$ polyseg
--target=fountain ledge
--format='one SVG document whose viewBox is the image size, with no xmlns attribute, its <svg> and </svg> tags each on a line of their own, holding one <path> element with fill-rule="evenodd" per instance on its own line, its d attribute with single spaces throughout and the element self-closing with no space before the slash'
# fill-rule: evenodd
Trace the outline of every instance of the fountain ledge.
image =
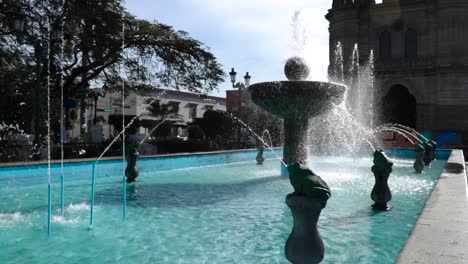
<svg viewBox="0 0 468 264">
<path fill-rule="evenodd" d="M 463 154 L 462 150 L 452 150 L 451 154 L 443 171 L 417 221 L 396 262 L 397 264 L 418 263 L 468 263 L 468 256 L 465 251 L 468 247 L 468 200 L 467 179 Z"/>
</svg>

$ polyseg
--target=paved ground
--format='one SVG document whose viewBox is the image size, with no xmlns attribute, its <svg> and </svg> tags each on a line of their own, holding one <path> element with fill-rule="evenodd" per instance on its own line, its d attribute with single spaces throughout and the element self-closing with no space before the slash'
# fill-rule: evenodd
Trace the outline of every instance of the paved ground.
<svg viewBox="0 0 468 264">
<path fill-rule="evenodd" d="M 461 264 L 468 263 L 468 222 L 467 181 L 465 164 L 461 150 L 454 150 L 451 155 L 443 172 L 418 220 L 397 261 L 398 264 Z"/>
</svg>

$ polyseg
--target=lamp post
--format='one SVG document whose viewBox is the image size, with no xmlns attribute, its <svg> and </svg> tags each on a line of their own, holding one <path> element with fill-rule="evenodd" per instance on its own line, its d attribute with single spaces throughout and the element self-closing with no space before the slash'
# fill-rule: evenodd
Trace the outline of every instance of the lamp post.
<svg viewBox="0 0 468 264">
<path fill-rule="evenodd" d="M 237 73 L 235 72 L 234 68 L 232 68 L 230 73 L 229 73 L 231 81 L 233 88 L 237 88 L 238 90 L 238 109 L 237 107 L 238 117 L 242 115 L 242 107 L 245 95 L 244 96 L 244 91 L 250 84 L 251 77 L 247 71 L 244 77 L 244 83 L 240 82 L 236 83 L 236 77 Z M 241 138 L 241 128 L 240 125 L 237 134 L 237 140 L 238 146 L 240 146 Z"/>
</svg>

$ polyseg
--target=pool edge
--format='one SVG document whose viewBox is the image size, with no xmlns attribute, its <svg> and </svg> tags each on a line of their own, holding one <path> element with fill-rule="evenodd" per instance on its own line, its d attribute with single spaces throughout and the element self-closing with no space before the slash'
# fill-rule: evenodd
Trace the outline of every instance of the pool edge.
<svg viewBox="0 0 468 264">
<path fill-rule="evenodd" d="M 464 158 L 462 150 L 452 150 L 451 154 L 443 171 L 412 230 L 400 253 L 395 263 L 399 264 L 408 263 L 468 263 L 468 257 L 465 253 L 468 246 L 468 201 L 467 180 L 465 168 Z"/>
</svg>

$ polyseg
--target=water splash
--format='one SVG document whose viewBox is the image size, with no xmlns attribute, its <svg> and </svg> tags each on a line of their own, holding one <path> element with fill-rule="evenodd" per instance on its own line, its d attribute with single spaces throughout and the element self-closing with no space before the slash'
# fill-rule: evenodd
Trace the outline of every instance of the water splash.
<svg viewBox="0 0 468 264">
<path fill-rule="evenodd" d="M 375 101 L 374 94 L 374 87 L 375 83 L 374 70 L 374 53 L 372 49 L 370 52 L 368 63 L 366 69 L 366 79 L 368 80 L 364 80 L 365 82 L 369 84 L 369 99 L 370 97 L 368 112 L 370 124 L 370 128 L 374 128 L 374 99 Z"/>
<path fill-rule="evenodd" d="M 96 160 L 95 163 L 97 164 L 117 140 L 123 135 L 124 131 L 123 129 L 118 135 L 117 134 Z M 126 129 L 130 127 L 139 117 L 147 111 L 143 110 L 142 110 L 134 117 L 130 120 L 130 121 L 124 128 Z M 163 90 L 160 94 L 151 99 L 148 103 L 148 105 L 150 105 L 161 98 L 166 92 L 166 90 Z"/>
<path fill-rule="evenodd" d="M 307 28 L 304 22 L 303 16 L 301 16 L 302 14 L 302 10 L 296 10 L 293 15 L 292 20 L 292 29 L 293 49 L 296 54 L 303 54 L 308 45 L 309 40 Z"/>
<path fill-rule="evenodd" d="M 47 225 L 48 227 L 48 236 L 52 235 L 51 234 L 51 216 L 52 212 L 51 207 L 51 151 L 51 124 L 50 126 L 51 121 L 50 117 L 51 113 L 51 106 L 50 84 L 51 64 L 50 60 L 51 50 L 51 24 L 50 19 L 47 15 L 47 54 L 46 52 L 47 60 L 47 75 L 46 79 L 47 99 L 47 122 L 46 120 L 47 134 L 46 138 L 47 146 L 47 164 L 48 186 L 48 205 L 47 209 L 48 221 Z M 45 4 L 45 2 L 42 3 Z M 45 6 L 42 7 L 45 8 Z"/>
<path fill-rule="evenodd" d="M 273 142 L 269 131 L 266 128 L 262 133 L 262 139 L 265 140 L 265 137 L 268 136 L 270 146 L 273 146 Z"/>
<path fill-rule="evenodd" d="M 122 201 L 123 217 L 124 221 L 126 217 L 126 180 L 125 171 L 126 167 L 125 142 L 125 129 L 126 131 L 125 122 L 125 82 L 122 78 L 122 85 L 121 89 L 122 97 L 122 150 Z M 121 37 L 122 41 L 121 46 L 122 52 L 125 52 L 125 14 L 126 13 L 122 12 L 121 21 L 122 19 L 122 24 Z M 122 60 L 121 67 L 122 72 L 123 72 L 125 76 L 125 60 Z"/>
<path fill-rule="evenodd" d="M 332 71 L 332 76 L 329 76 L 329 81 L 334 82 L 340 83 L 341 84 L 345 84 L 344 71 L 343 46 L 342 48 L 342 42 L 337 42 L 334 52 L 333 51 L 334 57 L 333 56 L 334 61 Z"/>
<path fill-rule="evenodd" d="M 394 132 L 401 135 L 412 144 L 414 145 L 416 143 L 402 131 L 401 130 L 388 127 L 384 127 L 379 129 L 378 129 L 373 132 L 378 133 L 387 131 Z"/>
<path fill-rule="evenodd" d="M 61 189 L 60 202 L 61 214 L 64 215 L 64 139 L 65 127 L 64 98 L 63 75 L 64 75 L 63 62 L 65 58 L 64 53 L 64 42 L 65 44 L 64 36 L 64 32 L 66 17 L 66 10 L 65 12 L 66 4 L 66 0 L 63 0 L 62 4 L 63 12 L 62 16 L 63 16 L 60 27 L 61 35 L 59 69 L 60 74 L 59 78 L 60 94 L 60 161 L 61 159 L 60 166 L 60 175 Z"/>
<path fill-rule="evenodd" d="M 228 112 L 223 113 L 232 120 L 246 128 L 251 134 L 252 135 L 262 143 L 265 147 L 269 149 L 278 160 L 287 167 L 287 166 L 282 159 L 277 154 L 273 149 L 272 146 L 266 143 L 263 138 L 253 131 L 251 127 L 249 126 L 239 118 L 233 115 L 232 113 Z"/>
</svg>

